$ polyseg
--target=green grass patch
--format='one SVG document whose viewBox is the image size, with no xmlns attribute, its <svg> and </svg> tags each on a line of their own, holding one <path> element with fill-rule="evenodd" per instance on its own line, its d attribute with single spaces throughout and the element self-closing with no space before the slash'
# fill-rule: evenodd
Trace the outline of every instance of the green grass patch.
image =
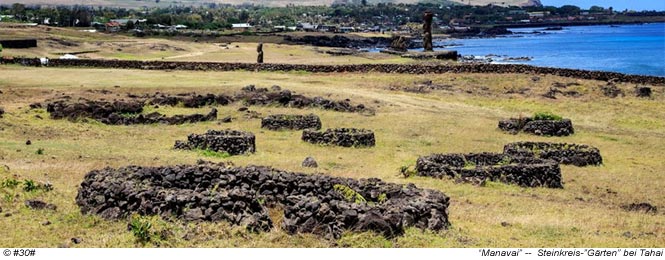
<svg viewBox="0 0 665 260">
<path fill-rule="evenodd" d="M 232 156 L 232 155 L 227 152 L 220 152 L 209 150 L 200 150 L 200 149 L 196 151 L 200 154 L 200 155 L 208 157 L 221 158 L 228 158 Z"/>
</svg>

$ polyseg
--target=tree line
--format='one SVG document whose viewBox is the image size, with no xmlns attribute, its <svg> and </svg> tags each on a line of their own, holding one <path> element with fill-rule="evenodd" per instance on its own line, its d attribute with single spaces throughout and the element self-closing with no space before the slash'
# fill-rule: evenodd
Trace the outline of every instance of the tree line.
<svg viewBox="0 0 665 260">
<path fill-rule="evenodd" d="M 454 19 L 464 19 L 479 24 L 489 24 L 506 22 L 509 16 L 510 20 L 529 19 L 528 13 L 514 11 L 521 10 L 530 12 L 543 11 L 548 12 L 552 16 L 562 17 L 579 15 L 584 10 L 574 5 L 530 7 L 473 6 L 453 4 L 420 3 L 416 4 L 396 4 L 390 3 L 368 4 L 362 1 L 359 5 L 305 6 L 268 7 L 251 5 L 236 6 L 219 4 L 210 4 L 199 6 L 173 6 L 162 8 L 145 8 L 131 9 L 77 5 L 71 6 L 46 6 L 17 4 L 0 6 L 0 14 L 11 15 L 18 21 L 62 26 L 89 27 L 94 22 L 104 23 L 112 19 L 127 18 L 146 19 L 148 24 L 176 25 L 182 24 L 194 29 L 209 29 L 213 30 L 230 28 L 233 23 L 250 23 L 254 25 L 271 27 L 276 25 L 293 26 L 301 22 L 349 25 L 382 26 L 397 26 L 409 23 L 422 23 L 422 13 L 427 10 L 433 12 L 437 21 L 443 25 Z M 665 11 L 644 11 L 638 12 L 624 13 L 630 16 L 665 16 Z M 585 11 L 596 12 L 616 13 L 611 7 L 607 8 L 595 6 Z"/>
</svg>

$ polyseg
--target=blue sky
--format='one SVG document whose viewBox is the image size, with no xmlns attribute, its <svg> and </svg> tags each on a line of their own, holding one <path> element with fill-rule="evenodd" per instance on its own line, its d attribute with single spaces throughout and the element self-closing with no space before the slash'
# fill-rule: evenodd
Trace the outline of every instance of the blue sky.
<svg viewBox="0 0 665 260">
<path fill-rule="evenodd" d="M 616 10 L 622 10 L 626 9 L 633 10 L 652 10 L 665 11 L 665 0 L 541 0 L 541 4 L 549 6 L 575 5 L 587 10 L 590 7 L 594 5 L 605 7 L 612 7 Z"/>
</svg>

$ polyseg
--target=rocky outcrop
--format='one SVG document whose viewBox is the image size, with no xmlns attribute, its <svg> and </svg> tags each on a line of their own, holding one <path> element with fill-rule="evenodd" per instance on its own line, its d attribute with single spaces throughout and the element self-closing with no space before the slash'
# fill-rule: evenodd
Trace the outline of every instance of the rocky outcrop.
<svg viewBox="0 0 665 260">
<path fill-rule="evenodd" d="M 230 155 L 236 155 L 248 153 L 253 153 L 256 151 L 255 144 L 255 137 L 253 133 L 228 129 L 226 130 L 209 130 L 204 134 L 191 134 L 187 137 L 187 141 L 176 141 L 173 149 L 181 149 L 190 150 L 195 149 L 226 153 Z"/>
<path fill-rule="evenodd" d="M 514 143 L 511 143 L 504 146 L 504 153 L 514 156 L 531 157 L 553 160 L 563 164 L 569 164 L 577 166 L 598 165 L 602 165 L 602 158 L 598 149 L 587 145 L 583 145 L 562 143 L 532 142 L 518 142 Z"/>
<path fill-rule="evenodd" d="M 635 93 L 637 97 L 647 98 L 652 96 L 652 91 L 650 87 L 644 86 L 637 86 L 635 89 Z"/>
<path fill-rule="evenodd" d="M 319 117 L 313 114 L 305 115 L 292 115 L 279 114 L 275 115 L 271 115 L 262 119 L 261 127 L 271 130 L 294 130 L 313 129 L 317 130 L 321 128 L 321 122 Z"/>
<path fill-rule="evenodd" d="M 351 48 L 362 48 L 382 46 L 388 46 L 390 43 L 390 39 L 382 37 L 348 37 L 344 35 L 336 35 L 332 36 L 324 35 L 313 35 L 295 36 L 287 35 L 283 38 L 289 42 L 301 45 L 308 45 L 324 47 Z"/>
<path fill-rule="evenodd" d="M 311 130 L 304 130 L 302 134 L 302 140 L 310 143 L 317 144 L 333 145 L 347 147 L 370 147 L 375 146 L 375 139 L 374 134 L 371 130 L 350 128 L 340 128 L 336 129 L 328 129 L 324 132 L 319 132 Z"/>
<path fill-rule="evenodd" d="M 528 117 L 522 118 L 512 118 L 499 121 L 498 128 L 512 134 L 516 134 L 521 131 L 537 135 L 550 136 L 567 136 L 575 133 L 571 119 L 551 120 L 535 120 Z"/>
<path fill-rule="evenodd" d="M 317 234 L 332 239 L 339 238 L 343 231 L 374 231 L 390 237 L 402 234 L 405 228 L 413 226 L 424 229 L 439 230 L 449 227 L 448 216 L 449 198 L 439 191 L 421 189 L 412 184 L 405 185 L 386 183 L 378 179 L 351 179 L 319 175 L 311 175 L 287 172 L 262 166 L 232 167 L 226 165 L 202 162 L 198 165 L 184 165 L 164 167 L 152 167 L 130 166 L 116 169 L 108 168 L 88 172 L 79 188 L 76 203 L 84 214 L 96 214 L 108 219 L 125 218 L 135 213 L 143 215 L 160 215 L 166 217 L 174 217 L 188 221 L 227 221 L 235 225 L 241 225 L 255 231 L 267 231 L 273 228 L 275 223 L 270 219 L 267 208 L 279 206 L 284 209 L 283 229 L 292 234 L 301 232 Z"/>
<path fill-rule="evenodd" d="M 419 157 L 416 164 L 416 169 L 417 175 L 439 178 L 449 177 L 464 182 L 481 183 L 486 180 L 507 183 L 527 187 L 536 187 L 563 188 L 559 164 L 555 161 L 528 157 L 516 157 L 504 154 L 486 153 L 480 153 L 478 154 L 436 154 Z"/>
</svg>

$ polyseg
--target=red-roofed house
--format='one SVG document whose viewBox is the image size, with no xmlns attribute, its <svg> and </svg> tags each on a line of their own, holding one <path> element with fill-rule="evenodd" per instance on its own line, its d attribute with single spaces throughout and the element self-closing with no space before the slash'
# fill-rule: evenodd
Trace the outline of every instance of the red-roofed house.
<svg viewBox="0 0 665 260">
<path fill-rule="evenodd" d="M 115 21 L 112 21 L 105 24 L 105 30 L 108 32 L 116 32 L 120 31 L 121 27 L 121 25 L 120 23 Z"/>
</svg>

